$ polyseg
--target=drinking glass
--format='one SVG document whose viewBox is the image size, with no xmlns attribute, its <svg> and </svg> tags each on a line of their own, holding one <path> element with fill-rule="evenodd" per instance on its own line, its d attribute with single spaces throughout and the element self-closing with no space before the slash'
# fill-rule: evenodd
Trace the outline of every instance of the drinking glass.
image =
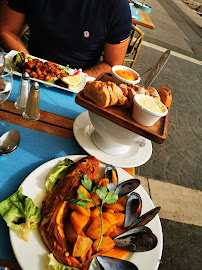
<svg viewBox="0 0 202 270">
<path fill-rule="evenodd" d="M 2 74 L 4 68 L 5 62 L 5 56 L 4 51 L 0 46 L 0 74 Z"/>
<path fill-rule="evenodd" d="M 11 92 L 13 84 L 13 73 L 12 69 L 9 65 L 5 64 L 4 63 L 4 67 L 1 74 L 0 75 L 0 106 L 2 107 L 4 102 L 7 100 Z M 0 120 L 0 131 L 4 130 L 6 127 L 6 123 Z"/>
</svg>

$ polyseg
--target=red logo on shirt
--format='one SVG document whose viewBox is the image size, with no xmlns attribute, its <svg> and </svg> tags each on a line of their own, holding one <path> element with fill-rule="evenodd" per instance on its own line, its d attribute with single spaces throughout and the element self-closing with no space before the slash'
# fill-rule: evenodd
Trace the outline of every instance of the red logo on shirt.
<svg viewBox="0 0 202 270">
<path fill-rule="evenodd" d="M 87 38 L 90 36 L 89 32 L 88 31 L 84 31 L 84 37 Z"/>
</svg>

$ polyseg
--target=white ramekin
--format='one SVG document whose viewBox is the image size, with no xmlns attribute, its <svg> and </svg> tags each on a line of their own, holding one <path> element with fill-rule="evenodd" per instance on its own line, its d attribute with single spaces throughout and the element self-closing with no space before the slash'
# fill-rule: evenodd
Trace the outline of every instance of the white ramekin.
<svg viewBox="0 0 202 270">
<path fill-rule="evenodd" d="M 128 67 L 120 65 L 116 65 L 112 67 L 112 78 L 113 82 L 117 84 L 118 85 L 120 85 L 122 83 L 132 84 L 133 85 L 139 83 L 141 79 L 140 75 L 135 71 L 132 69 Z M 130 72 L 135 78 L 135 80 L 128 80 L 121 77 L 114 72 L 117 70 L 122 70 Z"/>
<path fill-rule="evenodd" d="M 140 94 L 134 96 L 134 103 L 133 107 L 132 116 L 135 121 L 145 126 L 151 126 L 157 122 L 160 118 L 166 116 L 168 112 L 168 110 L 166 106 L 160 101 L 152 97 Z M 155 112 L 145 107 L 138 102 L 138 100 L 141 98 L 145 98 L 153 100 L 151 101 L 157 103 L 161 103 L 161 105 L 165 110 L 163 113 Z"/>
</svg>

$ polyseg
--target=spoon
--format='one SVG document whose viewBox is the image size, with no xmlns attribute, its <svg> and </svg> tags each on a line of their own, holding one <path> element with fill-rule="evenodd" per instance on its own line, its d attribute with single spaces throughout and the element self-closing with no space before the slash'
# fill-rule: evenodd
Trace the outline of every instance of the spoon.
<svg viewBox="0 0 202 270">
<path fill-rule="evenodd" d="M 9 154 L 16 150 L 20 142 L 20 134 L 18 130 L 11 130 L 3 134 L 0 138 L 0 156 L 2 155 Z"/>
</svg>

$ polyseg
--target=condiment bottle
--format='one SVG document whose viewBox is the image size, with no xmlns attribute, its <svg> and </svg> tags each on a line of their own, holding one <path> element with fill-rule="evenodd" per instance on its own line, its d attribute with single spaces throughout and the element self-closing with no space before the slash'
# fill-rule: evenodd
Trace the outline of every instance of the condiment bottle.
<svg viewBox="0 0 202 270">
<path fill-rule="evenodd" d="M 16 102 L 14 104 L 16 108 L 21 110 L 23 111 L 25 110 L 28 97 L 30 86 L 30 77 L 28 73 L 26 72 L 24 72 L 22 76 L 18 93 L 18 96 Z"/>
<path fill-rule="evenodd" d="M 36 121 L 37 120 L 40 118 L 39 103 L 39 84 L 37 82 L 33 82 L 32 86 L 31 86 L 27 102 L 25 111 L 23 112 L 22 116 L 28 120 Z"/>
</svg>

